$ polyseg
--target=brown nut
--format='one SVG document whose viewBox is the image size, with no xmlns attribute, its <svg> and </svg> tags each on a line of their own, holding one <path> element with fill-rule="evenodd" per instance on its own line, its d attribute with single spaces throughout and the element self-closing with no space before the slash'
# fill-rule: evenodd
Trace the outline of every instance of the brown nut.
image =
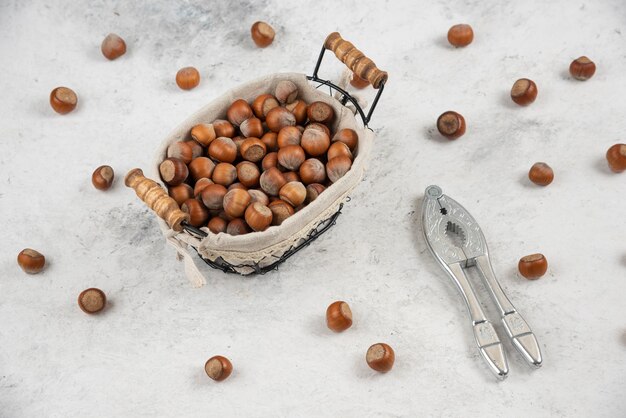
<svg viewBox="0 0 626 418">
<path fill-rule="evenodd" d="M 392 369 L 395 359 L 395 354 L 393 349 L 388 344 L 382 343 L 378 343 L 369 347 L 366 354 L 366 359 L 367 363 L 373 370 L 384 373 L 389 371 Z"/>
<path fill-rule="evenodd" d="M 338 131 L 332 139 L 332 142 L 338 142 L 336 141 L 342 142 L 347 145 L 351 152 L 354 152 L 358 144 L 358 134 L 352 129 L 346 128 Z"/>
<path fill-rule="evenodd" d="M 239 126 L 246 120 L 253 117 L 253 112 L 251 108 L 247 102 L 243 99 L 238 99 L 231 104 L 227 111 L 227 118 L 229 122 L 235 126 Z"/>
<path fill-rule="evenodd" d="M 272 167 L 277 167 L 278 161 L 277 156 L 277 152 L 273 152 L 269 153 L 263 158 L 262 163 L 262 167 L 263 171 L 265 171 Z"/>
<path fill-rule="evenodd" d="M 282 148 L 289 145 L 300 145 L 303 133 L 299 130 L 297 126 L 286 126 L 279 131 L 277 137 L 277 144 L 279 148 Z"/>
<path fill-rule="evenodd" d="M 277 133 L 273 132 L 267 132 L 261 137 L 261 141 L 266 145 L 266 148 L 267 152 L 272 152 L 277 151 L 278 147 L 277 142 Z"/>
<path fill-rule="evenodd" d="M 569 70 L 570 74 L 576 79 L 579 80 L 584 81 L 590 78 L 595 74 L 596 68 L 595 63 L 585 56 L 581 56 L 573 61 L 570 65 Z"/>
<path fill-rule="evenodd" d="M 260 138 L 263 134 L 263 128 L 261 120 L 255 117 L 252 117 L 242 122 L 240 126 L 240 130 L 244 137 L 248 138 L 253 137 Z"/>
<path fill-rule="evenodd" d="M 168 158 L 160 164 L 159 169 L 162 178 L 164 182 L 171 186 L 176 186 L 184 182 L 187 178 L 189 173 L 187 165 L 181 160 L 177 158 Z"/>
<path fill-rule="evenodd" d="M 267 47 L 273 42 L 275 35 L 275 31 L 270 25 L 265 22 L 257 21 L 252 25 L 251 30 L 251 36 L 254 42 L 258 47 L 263 48 Z"/>
<path fill-rule="evenodd" d="M 463 135 L 466 130 L 466 125 L 464 117 L 460 114 L 454 111 L 447 111 L 441 114 L 437 120 L 437 128 L 440 134 L 451 140 L 456 139 Z"/>
<path fill-rule="evenodd" d="M 196 182 L 193 188 L 193 197 L 198 197 L 204 189 L 205 187 L 215 183 L 209 178 L 201 178 L 196 181 Z M 183 199 L 183 202 L 180 202 L 179 205 L 183 203 L 184 201 Z"/>
<path fill-rule="evenodd" d="M 329 305 L 326 312 L 326 321 L 328 328 L 335 332 L 341 332 L 346 330 L 351 327 L 352 323 L 352 314 L 351 310 L 349 306 L 346 302 L 342 301 L 336 301 Z"/>
<path fill-rule="evenodd" d="M 239 189 L 247 191 L 248 189 L 246 186 L 239 182 L 237 182 L 232 184 L 228 187 L 228 191 L 235 189 Z"/>
<path fill-rule="evenodd" d="M 335 183 L 337 181 L 347 173 L 351 169 L 352 161 L 347 157 L 343 156 L 339 156 L 332 159 L 327 162 L 326 169 L 327 175 L 331 182 Z"/>
<path fill-rule="evenodd" d="M 194 189 L 189 185 L 185 183 L 179 184 L 181 185 L 173 186 L 168 188 L 168 192 L 169 196 L 173 198 L 180 207 L 185 201 L 194 197 Z"/>
<path fill-rule="evenodd" d="M 196 181 L 202 178 L 211 178 L 213 171 L 215 167 L 215 163 L 210 159 L 206 157 L 197 157 L 190 162 L 188 166 L 192 178 Z"/>
<path fill-rule="evenodd" d="M 288 203 L 282 200 L 278 199 L 270 203 L 268 207 L 269 207 L 273 214 L 272 225 L 281 225 L 288 217 L 292 216 L 295 212 L 294 208 Z"/>
<path fill-rule="evenodd" d="M 186 90 L 190 90 L 198 86 L 200 79 L 200 75 L 197 69 L 193 67 L 184 67 L 177 72 L 176 77 L 176 82 L 179 88 Z"/>
<path fill-rule="evenodd" d="M 307 193 L 305 202 L 310 203 L 317 199 L 317 198 L 326 188 L 322 184 L 315 183 L 307 185 L 306 190 Z"/>
<path fill-rule="evenodd" d="M 204 149 L 200 144 L 193 140 L 188 140 L 190 141 L 186 141 L 186 142 L 190 147 L 192 150 L 192 159 L 194 159 L 203 155 L 204 153 Z"/>
<path fill-rule="evenodd" d="M 78 99 L 76 93 L 72 89 L 65 87 L 58 87 L 51 91 L 49 100 L 50 104 L 54 111 L 58 113 L 63 115 L 68 113 L 74 110 L 77 104 Z"/>
<path fill-rule="evenodd" d="M 222 381 L 229 377 L 232 372 L 232 365 L 230 361 L 226 358 L 218 355 L 211 358 L 205 363 L 205 371 L 208 376 L 212 379 L 216 381 Z"/>
<path fill-rule="evenodd" d="M 252 108 L 255 115 L 258 119 L 264 120 L 268 112 L 272 109 L 280 105 L 278 101 L 275 97 L 270 94 L 264 94 L 259 96 L 253 101 Z"/>
<path fill-rule="evenodd" d="M 237 172 L 236 167 L 229 163 L 218 163 L 215 167 L 213 173 L 212 179 L 214 183 L 222 185 L 226 187 L 234 183 L 237 177 Z"/>
<path fill-rule="evenodd" d="M 224 197 L 223 204 L 224 211 L 230 216 L 234 218 L 238 218 L 243 216 L 247 207 L 250 203 L 251 197 L 247 191 L 242 189 L 237 188 L 232 190 L 228 191 Z"/>
<path fill-rule="evenodd" d="M 533 280 L 537 279 L 544 275 L 547 271 L 548 265 L 547 261 L 543 254 L 537 253 L 522 257 L 519 261 L 518 266 L 519 271 L 522 276 L 528 279 Z"/>
<path fill-rule="evenodd" d="M 207 207 L 200 201 L 194 198 L 190 198 L 181 205 L 181 210 L 186 213 L 190 214 L 189 224 L 195 227 L 200 227 L 204 226 L 207 222 L 209 218 L 209 211 Z"/>
<path fill-rule="evenodd" d="M 114 178 L 114 173 L 113 168 L 107 165 L 104 165 L 99 167 L 93 172 L 92 177 L 92 183 L 95 188 L 99 190 L 108 190 L 111 186 L 113 182 Z"/>
<path fill-rule="evenodd" d="M 344 142 L 336 141 L 331 144 L 327 152 L 327 159 L 329 160 L 336 157 L 341 156 L 345 156 L 353 160 L 353 155 L 349 148 Z"/>
<path fill-rule="evenodd" d="M 320 156 L 327 152 L 329 148 L 330 144 L 330 138 L 326 133 L 316 129 L 306 129 L 302 135 L 301 143 L 301 147 L 305 150 L 307 154 L 311 156 L 316 157 Z"/>
<path fill-rule="evenodd" d="M 317 122 L 312 122 L 308 124 L 307 124 L 305 128 L 306 129 L 315 129 L 323 131 L 330 137 L 331 136 L 331 132 L 329 128 L 325 125 Z"/>
<path fill-rule="evenodd" d="M 278 161 L 281 165 L 289 170 L 295 171 L 299 169 L 300 165 L 305 161 L 306 157 L 304 150 L 301 146 L 295 145 L 289 145 L 279 149 L 277 154 Z"/>
<path fill-rule="evenodd" d="M 227 189 L 223 185 L 217 184 L 212 184 L 205 186 L 201 193 L 201 199 L 205 206 L 210 210 L 219 210 L 223 209 L 223 203 L 224 197 L 227 193 Z"/>
<path fill-rule="evenodd" d="M 263 231 L 269 227 L 272 221 L 273 216 L 271 210 L 266 206 L 258 202 L 254 202 L 248 206 L 245 212 L 245 220 L 251 229 L 255 231 Z"/>
<path fill-rule="evenodd" d="M 369 86 L 370 85 L 369 81 L 364 79 L 360 77 L 357 74 L 353 73 L 350 80 L 350 84 L 354 87 L 358 89 L 363 89 Z"/>
<path fill-rule="evenodd" d="M 511 90 L 511 97 L 513 101 L 517 104 L 521 106 L 526 106 L 534 102 L 537 96 L 538 92 L 536 84 L 531 80 L 524 78 L 517 80 L 514 84 Z"/>
<path fill-rule="evenodd" d="M 18 264 L 22 270 L 28 274 L 36 274 L 43 270 L 45 263 L 45 259 L 44 255 L 35 250 L 28 248 L 24 249 L 18 254 L 17 259 Z"/>
<path fill-rule="evenodd" d="M 206 147 L 217 137 L 215 129 L 213 124 L 206 124 L 202 123 L 194 126 L 191 130 L 191 137 L 200 144 Z"/>
<path fill-rule="evenodd" d="M 277 196 L 280 190 L 286 183 L 284 176 L 277 167 L 270 167 L 261 174 L 260 179 L 260 185 L 262 190 L 266 193 L 271 196 Z"/>
<path fill-rule="evenodd" d="M 189 164 L 193 158 L 193 149 L 190 143 L 182 141 L 178 141 L 169 145 L 167 151 L 167 158 L 176 158 L 182 160 L 185 164 Z"/>
<path fill-rule="evenodd" d="M 622 172 L 626 170 L 626 144 L 615 144 L 608 149 L 606 156 L 607 161 L 610 168 L 613 172 L 618 173 Z"/>
<path fill-rule="evenodd" d="M 301 182 L 293 181 L 287 183 L 280 189 L 279 194 L 280 199 L 295 207 L 299 206 L 305 201 L 306 197 L 306 188 Z"/>
<path fill-rule="evenodd" d="M 464 47 L 468 45 L 473 41 L 474 35 L 473 30 L 471 26 L 467 24 L 458 24 L 451 27 L 448 32 L 447 37 L 450 44 L 456 47 Z"/>
<path fill-rule="evenodd" d="M 541 186 L 547 186 L 553 181 L 554 175 L 552 168 L 548 164 L 541 162 L 536 162 L 531 168 L 528 175 L 529 179 L 534 183 Z"/>
<path fill-rule="evenodd" d="M 114 60 L 119 57 L 125 54 L 126 50 L 126 45 L 124 40 L 119 36 L 113 33 L 111 33 L 106 36 L 102 42 L 101 47 L 101 52 L 106 58 L 110 60 Z"/>
<path fill-rule="evenodd" d="M 326 125 L 330 125 L 334 121 L 335 115 L 333 108 L 329 104 L 319 101 L 317 101 L 310 104 L 307 109 L 307 113 L 308 119 L 312 122 L 316 122 L 321 123 Z"/>
<path fill-rule="evenodd" d="M 266 124 L 270 130 L 277 133 L 286 126 L 296 126 L 296 120 L 295 115 L 288 110 L 282 107 L 275 107 L 268 112 L 266 116 Z"/>
<path fill-rule="evenodd" d="M 232 138 L 224 137 L 218 137 L 209 144 L 208 153 L 211 158 L 220 162 L 225 162 L 230 163 L 234 162 L 237 156 L 237 147 Z"/>
<path fill-rule="evenodd" d="M 88 288 L 80 293 L 78 297 L 78 305 L 82 311 L 88 314 L 93 314 L 97 313 L 101 311 L 105 308 L 106 304 L 106 297 L 105 293 L 101 290 L 96 288 Z"/>
<path fill-rule="evenodd" d="M 260 171 L 257 165 L 249 161 L 243 161 L 236 165 L 237 172 L 237 176 L 239 180 L 245 187 L 249 188 L 258 186 L 259 182 L 260 175 Z"/>
<path fill-rule="evenodd" d="M 311 158 L 304 161 L 300 167 L 299 172 L 300 177 L 303 183 L 307 185 L 313 183 L 321 183 L 325 182 L 326 178 L 326 172 L 324 164 L 319 160 L 315 158 Z"/>
<path fill-rule="evenodd" d="M 228 222 L 218 216 L 215 217 L 214 217 L 208 222 L 207 226 L 212 233 L 216 234 L 220 233 L 224 233 L 228 230 L 227 229 Z"/>
<path fill-rule="evenodd" d="M 293 102 L 297 99 L 298 93 L 298 89 L 296 85 L 292 81 L 288 80 L 281 80 L 277 85 L 275 91 L 275 96 L 278 101 L 282 104 L 289 104 Z"/>
<path fill-rule="evenodd" d="M 212 124 L 215 131 L 216 137 L 224 137 L 233 138 L 235 135 L 235 129 L 233 125 L 229 121 L 225 120 L 217 119 Z"/>
<path fill-rule="evenodd" d="M 240 150 L 241 155 L 243 159 L 253 162 L 257 162 L 262 160 L 266 153 L 266 146 L 259 138 L 251 137 L 244 140 L 241 145 Z"/>
<path fill-rule="evenodd" d="M 249 227 L 242 218 L 235 218 L 228 223 L 226 232 L 231 235 L 242 235 L 251 232 Z"/>
<path fill-rule="evenodd" d="M 298 173 L 293 171 L 288 171 L 290 172 L 283 172 L 283 175 L 287 183 L 294 181 L 298 181 L 297 182 L 301 181 L 300 177 Z"/>
<path fill-rule="evenodd" d="M 256 189 L 247 190 L 251 197 L 251 201 L 250 205 L 257 202 L 262 204 L 263 205 L 268 206 L 269 204 L 269 198 L 263 191 Z"/>
<path fill-rule="evenodd" d="M 297 125 L 303 125 L 307 119 L 307 104 L 302 100 L 295 100 L 294 102 L 286 104 L 285 108 L 294 114 L 296 121 Z"/>
</svg>

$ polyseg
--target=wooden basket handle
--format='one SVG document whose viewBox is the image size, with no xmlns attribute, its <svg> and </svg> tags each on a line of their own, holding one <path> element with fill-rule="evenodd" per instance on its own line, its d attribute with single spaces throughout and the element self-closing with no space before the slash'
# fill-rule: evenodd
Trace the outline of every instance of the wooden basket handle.
<svg viewBox="0 0 626 418">
<path fill-rule="evenodd" d="M 125 178 L 125 185 L 135 190 L 137 196 L 175 231 L 179 232 L 183 230 L 182 222 L 189 221 L 189 215 L 181 210 L 175 200 L 171 198 L 161 186 L 153 180 L 145 177 L 141 169 L 135 168 L 128 172 Z"/>
<path fill-rule="evenodd" d="M 352 44 L 348 41 L 344 40 L 338 32 L 333 32 L 325 39 L 324 47 L 329 50 L 333 51 L 337 58 L 341 61 L 352 71 L 361 78 L 369 81 L 374 88 L 378 89 L 382 83 L 387 81 L 388 77 L 388 73 L 378 69 L 373 61 L 367 57 Z"/>
</svg>

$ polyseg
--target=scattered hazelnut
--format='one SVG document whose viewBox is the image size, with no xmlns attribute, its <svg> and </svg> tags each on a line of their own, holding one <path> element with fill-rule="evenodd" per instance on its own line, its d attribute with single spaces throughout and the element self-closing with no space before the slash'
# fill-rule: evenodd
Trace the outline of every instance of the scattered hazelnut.
<svg viewBox="0 0 626 418">
<path fill-rule="evenodd" d="M 328 125 L 334 121 L 335 115 L 333 108 L 329 104 L 319 101 L 317 101 L 310 104 L 307 109 L 307 113 L 308 119 L 312 122 L 316 122 Z"/>
<path fill-rule="evenodd" d="M 530 180 L 534 183 L 541 186 L 547 186 L 553 181 L 554 175 L 553 171 L 549 165 L 545 163 L 541 162 L 536 162 L 531 168 L 528 175 Z"/>
<path fill-rule="evenodd" d="M 169 196 L 173 198 L 177 203 L 180 206 L 187 200 L 194 197 L 194 190 L 189 184 L 183 183 L 176 186 L 169 187 L 168 192 Z"/>
<path fill-rule="evenodd" d="M 570 65 L 569 70 L 570 74 L 577 80 L 585 81 L 593 76 L 596 70 L 595 63 L 585 56 L 581 56 L 573 61 Z"/>
<path fill-rule="evenodd" d="M 226 187 L 234 183 L 237 177 L 237 172 L 236 167 L 229 163 L 218 163 L 215 167 L 213 173 L 212 179 L 214 183 L 222 185 Z"/>
<path fill-rule="evenodd" d="M 126 50 L 126 45 L 124 40 L 119 36 L 113 33 L 109 33 L 104 39 L 101 45 L 101 52 L 106 58 L 110 60 L 114 60 L 119 57 L 125 54 Z"/>
<path fill-rule="evenodd" d="M 448 32 L 447 37 L 450 44 L 456 47 L 464 47 L 470 44 L 473 40 L 474 34 L 471 26 L 467 24 L 458 24 L 451 27 Z"/>
<path fill-rule="evenodd" d="M 229 377 L 232 372 L 232 365 L 230 361 L 226 358 L 218 355 L 211 358 L 205 363 L 205 371 L 208 376 L 215 381 L 222 381 Z"/>
<path fill-rule="evenodd" d="M 622 172 L 626 170 L 626 144 L 615 144 L 609 148 L 606 154 L 606 158 L 609 166 L 612 171 L 618 173 Z"/>
<path fill-rule="evenodd" d="M 448 111 L 441 114 L 437 120 L 437 128 L 440 133 L 444 136 L 449 139 L 457 139 L 465 133 L 466 127 L 465 121 L 464 117 L 460 114 L 456 112 L 452 111 Z"/>
<path fill-rule="evenodd" d="M 521 106 L 526 106 L 534 102 L 537 96 L 538 91 L 535 83 L 531 80 L 523 78 L 516 81 L 513 86 L 511 90 L 511 97 L 513 101 L 517 104 Z"/>
<path fill-rule="evenodd" d="M 36 274 L 43 270 L 45 263 L 45 258 L 42 254 L 35 250 L 28 248 L 26 248 L 19 253 L 17 259 L 18 264 L 23 271 L 29 274 Z"/>
<path fill-rule="evenodd" d="M 373 370 L 384 373 L 389 371 L 392 369 L 395 359 L 395 354 L 392 348 L 388 344 L 382 343 L 373 344 L 367 351 L 366 358 L 367 363 Z"/>
<path fill-rule="evenodd" d="M 292 216 L 295 212 L 294 208 L 288 203 L 282 200 L 278 199 L 270 203 L 269 207 L 273 214 L 272 225 L 281 225 L 288 217 Z"/>
<path fill-rule="evenodd" d="M 326 322 L 329 329 L 336 332 L 341 332 L 346 330 L 351 327 L 352 323 L 352 314 L 351 310 L 349 306 L 346 302 L 342 301 L 337 301 L 329 305 L 326 312 Z"/>
<path fill-rule="evenodd" d="M 113 182 L 114 178 L 114 172 L 112 168 L 108 165 L 104 165 L 99 167 L 93 172 L 92 177 L 92 183 L 96 189 L 101 190 L 108 190 L 111 186 Z"/>
<path fill-rule="evenodd" d="M 255 44 L 260 48 L 264 48 L 270 45 L 273 41 L 275 36 L 275 32 L 273 28 L 268 24 L 262 21 L 258 21 L 253 24 L 251 28 L 251 36 Z"/>
<path fill-rule="evenodd" d="M 202 178 L 211 178 L 213 171 L 215 167 L 215 163 L 210 159 L 206 157 L 197 157 L 190 162 L 188 166 L 189 171 L 193 179 L 196 181 Z"/>
<path fill-rule="evenodd" d="M 351 168 L 352 162 L 348 157 L 343 156 L 339 156 L 329 160 L 326 166 L 326 170 L 328 178 L 334 183 L 346 174 Z"/>
<path fill-rule="evenodd" d="M 189 173 L 187 165 L 181 160 L 177 158 L 168 158 L 160 164 L 159 169 L 162 178 L 164 182 L 171 186 L 176 186 L 184 182 L 187 178 Z"/>
<path fill-rule="evenodd" d="M 200 201 L 194 198 L 190 198 L 181 205 L 181 210 L 186 213 L 190 214 L 189 224 L 195 227 L 200 227 L 204 226 L 207 222 L 209 218 L 209 211 L 205 205 Z"/>
<path fill-rule="evenodd" d="M 65 87 L 58 87 L 51 91 L 49 102 L 53 110 L 60 114 L 66 114 L 74 110 L 76 106 L 78 101 L 77 96 L 75 92 L 69 88 Z"/>
<path fill-rule="evenodd" d="M 526 278 L 532 280 L 538 279 L 546 273 L 548 266 L 547 261 L 543 254 L 538 253 L 525 256 L 520 259 L 518 264 L 518 268 L 521 275 Z"/>
<path fill-rule="evenodd" d="M 245 220 L 251 229 L 255 231 L 262 231 L 268 228 L 271 224 L 273 215 L 270 209 L 266 206 L 259 202 L 255 202 L 248 206 L 245 212 Z"/>
<path fill-rule="evenodd" d="M 347 145 L 351 152 L 354 152 L 358 144 L 358 135 L 353 129 L 345 128 L 338 131 L 333 137 L 332 142 L 336 142 L 337 141 L 342 142 Z"/>
<path fill-rule="evenodd" d="M 106 304 L 106 297 L 105 293 L 101 290 L 96 288 L 90 288 L 81 292 L 78 297 L 78 304 L 81 310 L 88 314 L 94 314 L 99 312 L 103 310 Z"/>
<path fill-rule="evenodd" d="M 300 146 L 296 145 L 288 145 L 278 150 L 278 161 L 281 165 L 289 170 L 295 171 L 299 169 L 300 165 L 304 162 L 306 158 L 304 149 Z"/>
<path fill-rule="evenodd" d="M 281 80 L 277 85 L 275 91 L 275 96 L 278 101 L 282 104 L 288 104 L 293 102 L 297 99 L 298 93 L 298 89 L 296 85 L 292 81 L 286 80 Z"/>
<path fill-rule="evenodd" d="M 204 147 L 208 147 L 211 142 L 217 137 L 215 129 L 213 124 L 202 124 L 195 125 L 191 130 L 191 137 L 200 144 L 204 146 Z"/>
<path fill-rule="evenodd" d="M 200 75 L 197 69 L 193 67 L 184 67 L 177 72 L 176 77 L 176 82 L 179 87 L 184 90 L 189 90 L 197 87 L 200 81 Z"/>
</svg>

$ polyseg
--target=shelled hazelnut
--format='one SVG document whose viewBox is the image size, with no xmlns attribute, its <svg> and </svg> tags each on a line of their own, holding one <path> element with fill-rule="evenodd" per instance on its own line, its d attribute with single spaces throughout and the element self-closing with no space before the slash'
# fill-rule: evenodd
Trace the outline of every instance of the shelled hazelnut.
<svg viewBox="0 0 626 418">
<path fill-rule="evenodd" d="M 189 224 L 195 227 L 199 227 L 204 226 L 207 222 L 209 218 L 209 211 L 207 207 L 200 201 L 194 198 L 190 198 L 181 205 L 181 210 L 186 213 L 190 214 Z"/>
<path fill-rule="evenodd" d="M 99 167 L 93 172 L 92 177 L 92 183 L 95 188 L 102 191 L 108 190 L 111 186 L 113 182 L 114 178 L 114 173 L 113 168 L 107 165 L 104 165 Z"/>
<path fill-rule="evenodd" d="M 179 88 L 186 90 L 190 90 L 198 86 L 200 79 L 200 75 L 197 69 L 193 67 L 184 67 L 177 72 L 176 77 L 176 82 Z"/>
<path fill-rule="evenodd" d="M 49 102 L 54 111 L 58 113 L 63 115 L 69 113 L 75 109 L 78 101 L 76 93 L 72 89 L 65 87 L 58 87 L 53 89 L 50 95 Z"/>
<path fill-rule="evenodd" d="M 106 58 L 110 60 L 114 60 L 119 57 L 125 54 L 126 50 L 126 43 L 121 37 L 113 33 L 111 33 L 106 36 L 102 42 L 101 47 L 101 52 Z"/>
<path fill-rule="evenodd" d="M 263 48 L 267 47 L 273 42 L 275 35 L 275 31 L 270 25 L 265 22 L 257 21 L 252 25 L 251 30 L 251 36 L 254 42 L 258 47 Z"/>
<path fill-rule="evenodd" d="M 18 264 L 23 271 L 29 274 L 36 274 L 43 270 L 45 263 L 45 259 L 44 255 L 37 251 L 29 248 L 26 248 L 19 253 L 17 259 Z"/>
</svg>

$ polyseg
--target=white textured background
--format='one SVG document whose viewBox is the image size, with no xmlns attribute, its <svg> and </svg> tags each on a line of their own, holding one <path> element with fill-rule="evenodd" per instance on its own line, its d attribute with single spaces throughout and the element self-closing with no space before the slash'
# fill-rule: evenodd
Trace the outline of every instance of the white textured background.
<svg viewBox="0 0 626 418">
<path fill-rule="evenodd" d="M 626 6 L 622 0 L 531 1 L 277 2 L 233 1 L 224 2 L 2 1 L 0 7 L 0 218 L 3 224 L 0 257 L 0 417 L 148 416 L 283 417 L 310 416 L 624 416 L 626 373 L 626 174 L 611 174 L 603 157 L 610 144 L 625 142 L 626 70 Z M 337 29 L 390 73 L 390 79 L 372 123 L 379 144 L 368 173 L 334 228 L 274 273 L 245 279 L 207 270 L 208 286 L 192 290 L 172 250 L 165 245 L 152 215 L 120 181 L 131 167 L 148 165 L 155 145 L 179 122 L 230 87 L 272 71 L 310 72 L 325 36 Z M 494 267 L 510 298 L 534 329 L 545 355 L 544 368 L 532 372 L 507 343 L 511 371 L 507 381 L 497 384 L 478 355 L 459 294 L 427 252 L 418 221 L 423 188 L 435 182 L 476 216 L 490 245 Z M 356 321 L 350 330 L 336 336 L 324 327 L 325 306 L 340 298 L 351 303 Z M 368 345 L 384 340 L 396 349 L 396 368 L 384 376 L 369 370 L 363 358 Z M 464 114 L 468 124 L 467 135 L 454 142 L 440 139 L 433 126 L 438 115 L 449 108 Z M 532 252 L 543 252 L 551 263 L 547 276 L 530 283 L 515 274 L 518 258 Z M 92 286 L 102 288 L 111 300 L 107 310 L 96 317 L 83 314 L 74 302 L 80 290 Z M 66 116 L 56 115 L 48 105 L 48 93 L 59 84 L 73 88 L 80 98 L 77 110 Z M 520 109 L 507 98 L 514 79 L 534 78 L 540 91 L 536 103 Z M 26 276 L 14 260 L 24 246 L 41 250 L 50 262 L 41 275 Z M 217 385 L 204 375 L 203 363 L 215 353 L 230 357 L 236 370 L 228 380 Z M 445 35 L 451 24 L 469 22 L 477 34 L 473 45 L 457 51 L 446 44 Z M 264 50 L 253 47 L 248 29 L 255 20 L 268 20 L 278 30 L 274 45 Z M 583 53 L 598 63 L 596 76 L 585 84 L 568 78 L 569 61 Z M 100 42 L 109 31 L 122 35 L 128 44 L 128 54 L 111 63 L 101 56 Z M 100 164 L 112 164 L 118 177 L 112 190 L 103 194 L 90 186 L 91 171 Z M 527 169 L 536 161 L 547 161 L 555 170 L 555 182 L 545 189 L 526 181 Z M 177 69 L 193 64 L 202 72 L 201 86 L 187 93 L 173 83 Z M 330 54 L 325 74 L 334 78 L 341 69 Z"/>
</svg>

